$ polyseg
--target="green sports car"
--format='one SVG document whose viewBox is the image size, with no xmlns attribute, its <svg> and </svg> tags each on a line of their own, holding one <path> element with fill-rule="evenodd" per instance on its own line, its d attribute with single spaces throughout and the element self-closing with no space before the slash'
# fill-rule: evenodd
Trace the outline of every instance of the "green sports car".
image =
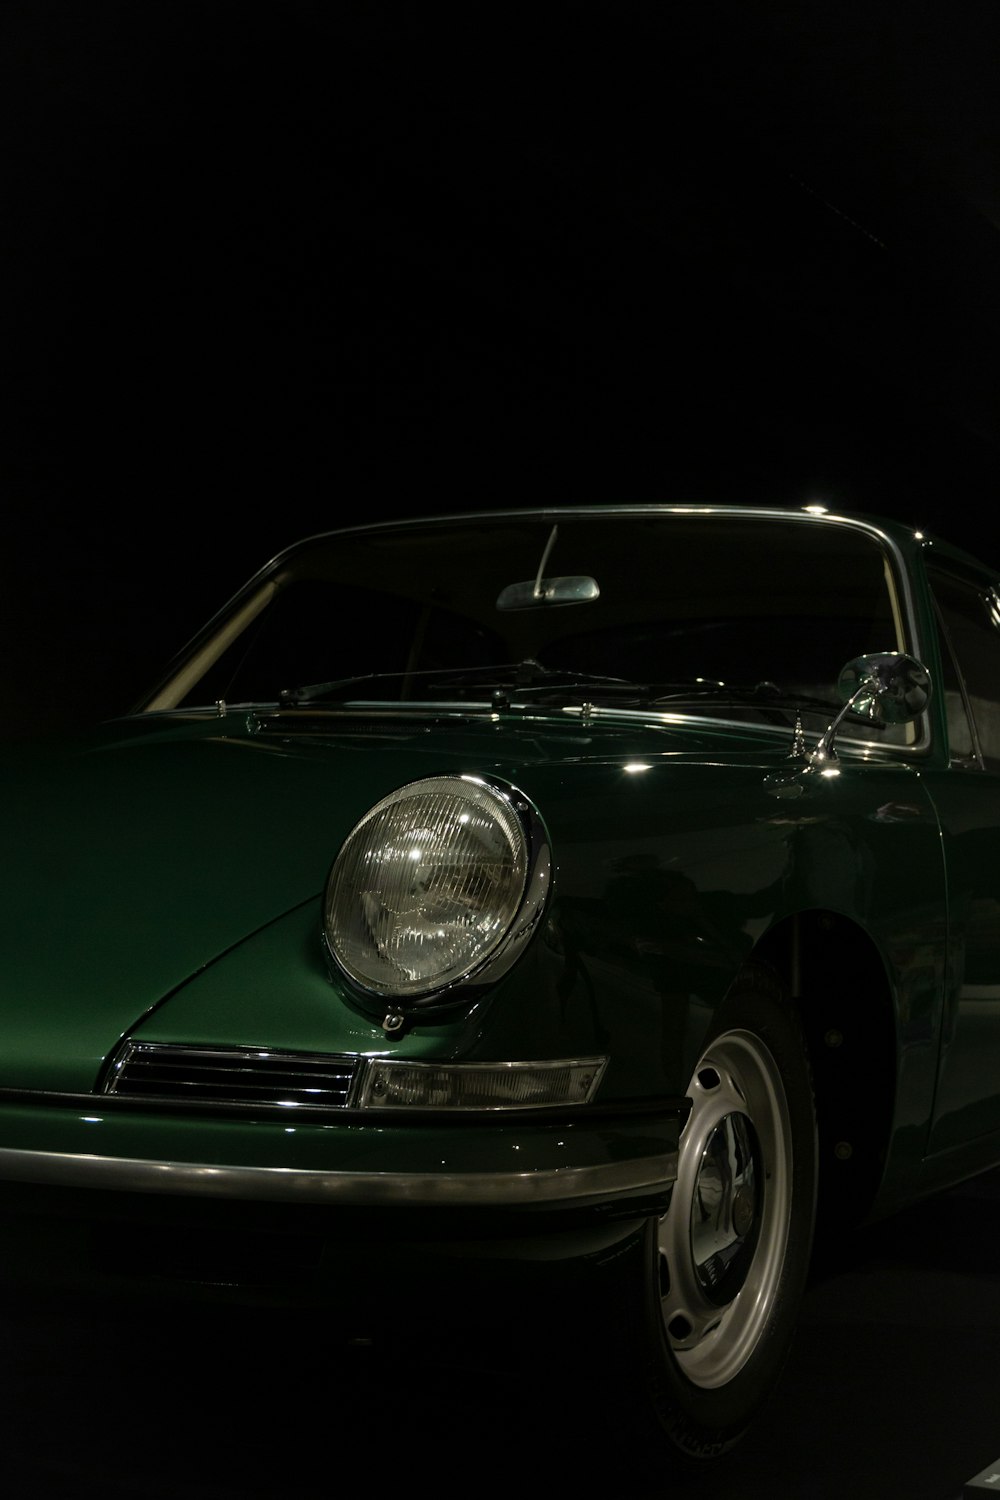
<svg viewBox="0 0 1000 1500">
<path fill-rule="evenodd" d="M 591 1371 L 639 1440 L 678 1462 L 728 1451 L 777 1386 L 817 1243 L 1000 1162 L 1000 603 L 997 576 L 958 548 L 893 521 L 805 509 L 625 504 L 484 512 L 354 526 L 307 538 L 264 565 L 183 649 L 130 712 L 70 739 L 11 744 L 3 754 L 5 898 L 0 908 L 0 1218 L 4 1275 L 104 1287 L 157 1286 L 300 1305 L 392 1310 L 399 1296 L 449 1300 L 476 1286 L 577 1322 L 594 1354 Z"/>
</svg>

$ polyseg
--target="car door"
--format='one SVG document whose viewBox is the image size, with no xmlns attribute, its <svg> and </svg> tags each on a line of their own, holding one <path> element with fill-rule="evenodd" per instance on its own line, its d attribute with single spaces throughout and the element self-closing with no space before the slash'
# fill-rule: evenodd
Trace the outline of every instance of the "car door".
<svg viewBox="0 0 1000 1500">
<path fill-rule="evenodd" d="M 948 1150 L 1000 1130 L 1000 602 L 991 577 L 958 563 L 934 562 L 927 571 L 941 634 L 941 689 L 944 693 L 949 741 L 948 769 L 929 772 L 930 790 L 939 811 L 947 880 L 950 942 L 937 1091 L 930 1142 L 931 1152 Z"/>
</svg>

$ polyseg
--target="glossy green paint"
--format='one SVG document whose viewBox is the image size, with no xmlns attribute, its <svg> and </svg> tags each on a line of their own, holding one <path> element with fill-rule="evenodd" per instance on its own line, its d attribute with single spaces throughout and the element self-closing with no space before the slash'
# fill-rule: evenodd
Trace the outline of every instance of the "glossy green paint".
<svg viewBox="0 0 1000 1500">
<path fill-rule="evenodd" d="M 767 778 L 787 766 L 790 735 L 722 727 L 594 723 L 484 713 L 445 723 L 405 716 L 361 723 L 345 714 L 303 724 L 290 714 L 262 732 L 253 719 L 172 718 L 114 727 L 61 760 L 40 759 L 20 768 L 8 817 L 8 857 L 19 870 L 0 935 L 7 961 L 0 997 L 6 1086 L 86 1092 L 122 1036 L 218 1045 L 486 1059 L 611 1054 L 603 1100 L 681 1093 L 713 1009 L 759 937 L 802 907 L 829 906 L 865 926 L 882 951 L 907 1013 L 934 1034 L 937 975 L 906 962 L 913 910 L 939 926 L 944 918 L 936 824 L 917 776 L 906 768 L 848 760 L 835 780 L 807 779 L 798 799 L 774 795 Z M 551 845 L 554 890 L 537 942 L 495 988 L 388 1039 L 379 1012 L 330 978 L 320 944 L 320 892 L 342 838 L 371 804 L 405 781 L 442 771 L 493 775 L 521 790 L 541 812 Z M 908 861 L 892 856 L 901 834 L 883 810 L 905 800 Z M 18 811 L 40 799 L 50 812 L 43 827 Z M 32 913 L 46 909 L 51 940 L 40 943 Z M 920 1068 L 912 1087 L 926 1104 L 928 1073 Z"/>
<path fill-rule="evenodd" d="M 58 754 L 35 747 L 8 749 L 2 769 L 6 893 L 0 909 L 0 947 L 5 959 L 0 985 L 0 1028 L 4 1037 L 3 1080 L 10 1087 L 89 1090 L 115 1041 L 191 980 L 287 913 L 309 905 L 312 929 L 280 954 L 283 989 L 318 983 L 319 899 L 329 867 L 348 831 L 375 800 L 428 767 L 438 771 L 480 767 L 495 760 L 495 727 L 486 725 L 477 758 L 467 736 L 428 738 L 426 724 L 389 725 L 380 734 L 264 737 L 245 714 L 224 721 L 194 717 L 116 724 Z M 516 755 L 549 756 L 534 731 L 517 739 Z M 297 1044 L 280 1014 L 263 1022 Z M 243 975 L 237 974 L 231 999 L 243 1006 Z M 230 1042 L 252 1040 L 244 1019 Z M 339 1045 L 337 1029 L 326 1024 L 327 1045 Z"/>
</svg>

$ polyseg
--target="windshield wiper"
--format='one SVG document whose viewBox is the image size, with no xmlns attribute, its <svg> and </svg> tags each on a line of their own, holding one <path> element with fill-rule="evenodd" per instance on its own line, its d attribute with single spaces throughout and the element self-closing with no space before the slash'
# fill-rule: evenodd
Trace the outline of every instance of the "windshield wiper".
<svg viewBox="0 0 1000 1500">
<path fill-rule="evenodd" d="M 278 701 L 281 706 L 298 706 L 320 701 L 324 699 L 342 697 L 353 687 L 363 684 L 398 682 L 410 675 L 403 672 L 363 674 L 281 690 L 278 696 Z"/>
<path fill-rule="evenodd" d="M 286 689 L 279 694 L 279 703 L 283 706 L 296 706 L 343 698 L 353 689 L 362 685 L 400 685 L 406 698 L 414 697 L 411 688 L 418 687 L 420 699 L 426 699 L 438 691 L 453 694 L 458 690 L 479 688 L 492 700 L 506 701 L 515 696 L 560 690 L 580 690 L 597 688 L 644 693 L 648 690 L 624 678 L 546 667 L 532 658 L 521 662 L 494 664 L 476 668 L 462 667 L 364 674 Z"/>
<path fill-rule="evenodd" d="M 766 680 L 753 685 L 734 685 L 707 679 L 697 679 L 688 683 L 657 684 L 656 695 L 650 701 L 650 706 L 658 707 L 668 704 L 707 701 L 757 707 L 774 722 L 787 723 L 790 715 L 800 711 L 813 713 L 827 718 L 840 712 L 842 705 L 833 694 L 827 697 L 783 690 L 772 681 Z"/>
<path fill-rule="evenodd" d="M 764 680 L 752 685 L 727 683 L 721 680 L 697 678 L 684 681 L 657 683 L 655 689 L 654 704 L 680 699 L 719 698 L 742 702 L 781 703 L 828 708 L 841 706 L 828 699 L 785 691 L 772 681 Z"/>
<path fill-rule="evenodd" d="M 366 688 L 365 698 L 382 696 L 381 690 L 393 688 L 386 701 L 433 701 L 436 697 L 463 698 L 473 689 L 494 708 L 527 701 L 550 704 L 577 701 L 597 702 L 612 700 L 616 707 L 662 708 L 671 705 L 710 703 L 753 707 L 774 724 L 792 724 L 797 712 L 812 712 L 828 718 L 841 708 L 836 699 L 784 691 L 769 680 L 752 685 L 732 685 L 706 678 L 673 681 L 637 682 L 618 676 L 546 666 L 531 657 L 523 661 L 476 666 L 362 674 L 282 690 L 278 698 L 282 707 L 298 707 L 356 697 L 359 688 Z"/>
<path fill-rule="evenodd" d="M 646 686 L 623 677 L 568 668 L 548 668 L 532 658 L 516 664 L 510 679 L 496 681 L 492 693 L 493 706 L 502 706 L 515 700 L 522 701 L 526 699 L 545 702 L 595 694 L 615 696 L 616 700 L 625 694 L 644 702 L 648 690 Z"/>
</svg>

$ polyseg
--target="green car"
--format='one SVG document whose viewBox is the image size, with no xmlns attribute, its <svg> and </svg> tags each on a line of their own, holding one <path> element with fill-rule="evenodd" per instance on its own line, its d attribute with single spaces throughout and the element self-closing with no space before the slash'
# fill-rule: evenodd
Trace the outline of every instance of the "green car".
<svg viewBox="0 0 1000 1500">
<path fill-rule="evenodd" d="M 102 1288 L 159 1287 L 294 1306 L 392 1310 L 397 1298 L 499 1298 L 578 1325 L 592 1354 L 590 1373 L 649 1449 L 681 1463 L 730 1450 L 777 1387 L 817 1244 L 1000 1162 L 1000 603 L 996 575 L 959 549 L 893 521 L 805 509 L 624 505 L 483 512 L 353 526 L 302 540 L 262 567 L 185 648 L 130 712 L 71 738 L 6 748 L 0 1016 L 0 1228 L 5 1275 Z"/>
</svg>

